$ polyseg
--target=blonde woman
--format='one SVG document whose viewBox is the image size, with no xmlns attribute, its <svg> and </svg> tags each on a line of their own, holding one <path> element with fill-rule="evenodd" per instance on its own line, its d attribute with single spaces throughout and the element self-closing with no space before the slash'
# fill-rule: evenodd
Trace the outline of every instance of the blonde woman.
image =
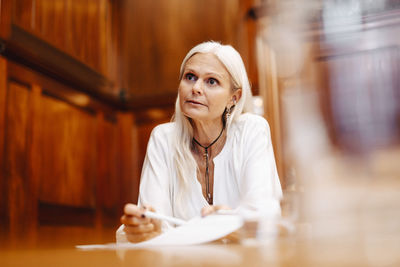
<svg viewBox="0 0 400 267">
<path fill-rule="evenodd" d="M 232 209 L 239 213 L 251 211 L 272 217 L 280 216 L 280 207 L 279 203 L 282 193 L 274 158 L 268 123 L 264 118 L 252 114 L 251 100 L 252 96 L 249 82 L 243 62 L 239 54 L 233 47 L 215 42 L 204 42 L 192 48 L 183 60 L 180 71 L 180 79 L 174 117 L 172 122 L 155 127 L 150 138 L 142 171 L 138 205 L 126 204 L 121 221 L 123 225 L 117 230 L 117 241 L 140 242 L 154 237 L 173 226 L 167 223 L 145 217 L 144 212 L 148 209 L 164 215 L 172 216 L 187 220 L 200 215 L 204 216 L 220 209 Z"/>
</svg>

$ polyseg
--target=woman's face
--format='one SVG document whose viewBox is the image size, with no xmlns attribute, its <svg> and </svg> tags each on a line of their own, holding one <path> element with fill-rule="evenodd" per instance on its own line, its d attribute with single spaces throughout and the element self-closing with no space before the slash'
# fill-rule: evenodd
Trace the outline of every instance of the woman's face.
<svg viewBox="0 0 400 267">
<path fill-rule="evenodd" d="M 224 66 L 213 53 L 197 53 L 188 60 L 185 66 L 182 78 L 180 82 L 179 89 L 180 106 L 183 113 L 188 117 L 198 122 L 220 122 L 223 113 L 226 107 L 232 106 L 233 99 L 238 100 L 240 96 L 236 96 L 239 92 L 232 93 L 232 84 L 230 79 L 230 75 Z"/>
</svg>

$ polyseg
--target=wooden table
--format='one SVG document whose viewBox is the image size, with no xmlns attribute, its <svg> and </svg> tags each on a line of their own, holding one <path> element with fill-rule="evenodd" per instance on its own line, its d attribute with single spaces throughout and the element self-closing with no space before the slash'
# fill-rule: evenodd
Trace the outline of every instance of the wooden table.
<svg viewBox="0 0 400 267">
<path fill-rule="evenodd" d="M 376 240 L 368 245 L 356 239 L 329 241 L 301 240 L 295 237 L 288 237 L 271 240 L 267 243 L 248 246 L 237 244 L 209 244 L 197 246 L 155 248 L 151 249 L 137 249 L 121 251 L 109 250 L 98 250 L 86 251 L 78 250 L 71 246 L 60 246 L 53 248 L 48 247 L 36 248 L 5 248 L 0 251 L 0 266 L 71 266 L 76 267 L 87 266 L 166 266 L 400 266 L 400 255 L 395 240 Z"/>
</svg>

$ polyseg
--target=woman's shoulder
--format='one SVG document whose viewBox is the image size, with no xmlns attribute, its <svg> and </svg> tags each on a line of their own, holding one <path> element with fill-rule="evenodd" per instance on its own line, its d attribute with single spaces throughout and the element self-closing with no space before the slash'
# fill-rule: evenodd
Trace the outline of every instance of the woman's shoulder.
<svg viewBox="0 0 400 267">
<path fill-rule="evenodd" d="M 173 132 L 174 127 L 175 123 L 173 122 L 170 122 L 166 123 L 160 124 L 153 128 L 152 133 L 154 135 L 163 135 L 168 134 Z"/>
<path fill-rule="evenodd" d="M 174 122 L 170 122 L 166 123 L 160 124 L 153 128 L 152 132 L 151 133 L 151 138 L 160 139 L 170 139 L 173 134 L 174 130 L 175 124 Z"/>
<path fill-rule="evenodd" d="M 246 130 L 252 131 L 260 129 L 265 129 L 269 130 L 269 125 L 266 119 L 262 116 L 250 113 L 242 113 L 238 118 L 235 123 L 237 129 L 241 131 Z"/>
<path fill-rule="evenodd" d="M 172 143 L 172 139 L 174 132 L 174 123 L 172 122 L 168 122 L 170 123 L 166 123 L 160 124 L 153 128 L 149 139 L 148 148 L 149 150 L 149 147 L 155 148 L 167 151 L 170 149 Z"/>
</svg>

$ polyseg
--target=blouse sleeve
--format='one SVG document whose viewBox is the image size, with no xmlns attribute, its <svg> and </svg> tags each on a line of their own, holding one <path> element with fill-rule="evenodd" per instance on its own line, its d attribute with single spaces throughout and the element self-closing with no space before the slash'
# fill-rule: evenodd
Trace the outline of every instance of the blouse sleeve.
<svg viewBox="0 0 400 267">
<path fill-rule="evenodd" d="M 280 200 L 282 196 L 282 191 L 279 178 L 277 172 L 271 139 L 269 126 L 266 120 L 258 116 L 255 120 L 245 124 L 243 135 L 243 141 L 244 145 L 243 154 L 243 172 L 240 186 L 241 196 L 240 204 L 238 208 L 238 212 L 255 211 L 272 218 L 279 217 L 281 213 L 280 204 Z"/>
<path fill-rule="evenodd" d="M 168 144 L 167 135 L 160 130 L 158 125 L 153 131 L 149 140 L 145 159 L 142 170 L 139 195 L 138 205 L 150 205 L 159 213 L 164 215 L 173 216 L 170 194 L 170 169 L 168 166 L 168 160 L 171 156 L 168 150 Z"/>
<path fill-rule="evenodd" d="M 148 144 L 145 158 L 142 169 L 139 193 L 138 206 L 146 205 L 150 205 L 157 211 L 155 212 L 165 215 L 172 216 L 172 212 L 170 196 L 169 179 L 170 172 L 167 159 L 168 153 L 168 145 L 167 134 L 166 136 L 158 125 L 152 132 Z M 117 243 L 128 242 L 126 238 L 123 225 L 121 225 L 116 233 L 116 239 Z M 162 224 L 162 230 L 164 231 L 173 226 L 168 223 L 163 221 Z"/>
</svg>

